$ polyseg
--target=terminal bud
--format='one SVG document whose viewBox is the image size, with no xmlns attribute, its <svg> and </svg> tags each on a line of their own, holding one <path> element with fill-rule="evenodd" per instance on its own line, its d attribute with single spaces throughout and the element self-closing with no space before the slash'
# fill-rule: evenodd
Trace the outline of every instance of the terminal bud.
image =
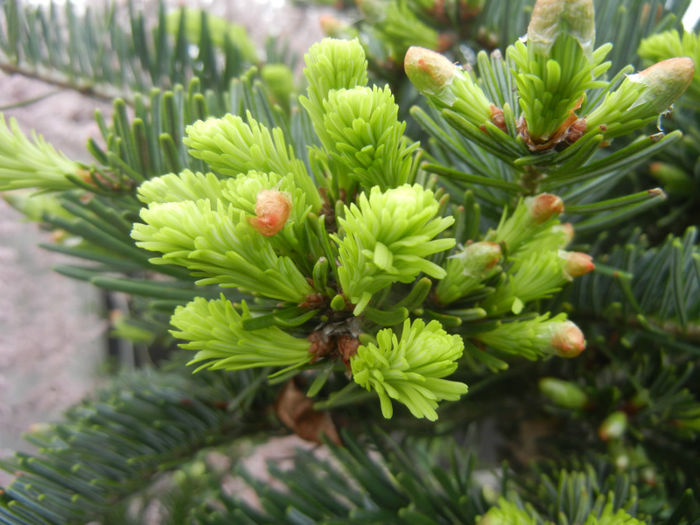
<svg viewBox="0 0 700 525">
<path fill-rule="evenodd" d="M 279 232 L 285 225 L 289 217 L 292 204 L 290 199 L 287 193 L 275 190 L 262 190 L 257 195 L 255 211 L 257 216 L 248 219 L 250 224 L 260 233 L 265 236 L 272 236 Z"/>
</svg>

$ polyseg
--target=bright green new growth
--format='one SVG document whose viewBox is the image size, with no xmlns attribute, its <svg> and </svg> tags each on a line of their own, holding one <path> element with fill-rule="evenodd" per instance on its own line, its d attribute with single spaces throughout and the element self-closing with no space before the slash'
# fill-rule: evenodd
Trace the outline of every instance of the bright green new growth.
<svg viewBox="0 0 700 525">
<path fill-rule="evenodd" d="M 145 204 L 183 201 L 205 199 L 216 202 L 222 198 L 223 182 L 212 173 L 203 174 L 199 172 L 195 173 L 190 170 L 185 170 L 178 174 L 168 174 L 148 180 L 138 187 L 138 198 Z"/>
<path fill-rule="evenodd" d="M 183 141 L 190 149 L 191 155 L 208 163 L 212 169 L 224 175 L 236 176 L 253 170 L 277 173 L 281 175 L 293 174 L 296 185 L 305 192 L 307 201 L 315 212 L 321 208 L 321 198 L 303 163 L 295 157 L 293 150 L 286 142 L 283 131 L 279 128 L 269 129 L 255 120 L 249 115 L 246 123 L 240 117 L 229 114 L 222 118 L 213 118 L 203 121 L 198 121 L 186 128 L 187 136 Z"/>
<path fill-rule="evenodd" d="M 695 60 L 700 58 L 700 34 L 684 31 L 682 35 L 676 30 L 671 30 L 654 34 L 642 40 L 638 49 L 638 54 L 651 64 L 668 58 L 686 56 Z"/>
<path fill-rule="evenodd" d="M 436 217 L 439 210 L 439 204 L 432 192 L 417 184 L 413 186 L 406 185 L 383 192 L 377 187 L 373 187 L 368 197 L 364 192 L 358 197 L 357 202 L 345 207 L 344 218 L 338 218 L 342 233 L 333 236 L 339 247 L 339 262 L 338 274 L 343 292 L 355 306 L 354 314 L 359 315 L 371 300 L 372 295 L 396 282 L 411 283 L 421 271 L 438 280 L 445 276 L 445 270 L 425 257 L 451 248 L 456 244 L 453 238 L 433 239 L 440 233 L 454 223 L 454 217 Z"/>
<path fill-rule="evenodd" d="M 577 117 L 574 111 L 578 109 L 584 101 L 586 90 L 606 87 L 608 83 L 594 80 L 606 72 L 612 63 L 603 61 L 612 47 L 609 43 L 602 46 L 589 55 L 584 50 L 577 39 L 567 34 L 560 34 L 547 54 L 542 53 L 534 50 L 535 46 L 518 42 L 508 48 L 507 54 L 516 66 L 514 73 L 518 88 L 519 101 L 524 119 L 524 129 L 527 133 L 526 137 L 532 149 L 544 149 L 561 140 L 569 127 Z"/>
<path fill-rule="evenodd" d="M 436 297 L 443 304 L 447 304 L 485 288 L 483 282 L 497 273 L 501 269 L 498 265 L 502 257 L 501 247 L 496 243 L 490 242 L 477 242 L 467 246 L 458 253 L 450 257 L 446 269 L 446 275 L 438 284 L 435 290 Z"/>
<path fill-rule="evenodd" d="M 70 160 L 64 155 L 57 151 L 40 136 L 33 132 L 31 140 L 22 133 L 15 119 L 11 118 L 8 126 L 3 115 L 0 113 L 0 155 L 3 160 L 3 164 L 0 168 L 0 191 L 11 190 L 22 188 L 34 188 L 50 191 L 59 191 L 76 188 L 66 175 L 76 176 L 80 169 L 80 165 Z"/>
<path fill-rule="evenodd" d="M 326 38 L 311 47 L 305 57 L 305 63 L 304 74 L 308 83 L 307 93 L 308 97 L 301 96 L 299 100 L 301 104 L 307 111 L 313 124 L 314 128 L 322 143 L 328 143 L 328 139 L 323 126 L 323 101 L 327 98 L 330 91 L 341 89 L 349 89 L 359 86 L 366 86 L 368 81 L 367 74 L 367 63 L 363 48 L 356 39 L 349 41 Z"/>
<path fill-rule="evenodd" d="M 560 253 L 559 250 L 549 251 L 534 248 L 512 258 L 513 266 L 509 268 L 507 281 L 498 287 L 494 293 L 487 298 L 483 304 L 484 308 L 493 315 L 505 314 L 511 311 L 518 315 L 525 304 L 536 300 L 550 297 L 571 279 L 565 272 L 566 258 L 566 252 Z M 533 243 L 536 247 L 539 243 Z"/>
<path fill-rule="evenodd" d="M 426 324 L 423 320 L 417 319 L 412 323 L 407 319 L 404 323 L 400 341 L 391 329 L 385 329 L 378 332 L 376 345 L 372 343 L 360 346 L 356 355 L 350 360 L 354 381 L 365 389 L 375 391 L 380 399 L 382 413 L 385 418 L 391 418 L 393 414 L 392 399 L 405 404 L 414 416 L 420 418 L 424 417 L 432 421 L 437 419 L 436 407 L 441 400 L 455 401 L 468 390 L 467 385 L 459 382 L 442 379 L 456 370 L 457 366 L 456 362 L 462 355 L 464 344 L 460 336 L 447 334 L 436 320 Z"/>
<path fill-rule="evenodd" d="M 363 49 L 357 40 L 346 41 L 326 38 L 312 46 L 304 57 L 306 65 L 304 75 L 309 83 L 308 92 L 310 101 L 319 106 L 330 91 L 340 89 L 348 89 L 358 86 L 363 86 L 367 84 L 367 63 Z"/>
<path fill-rule="evenodd" d="M 388 86 L 383 89 L 367 87 L 367 65 L 363 49 L 357 40 L 347 41 L 325 39 L 312 47 L 306 57 L 307 66 L 304 71 L 308 82 L 308 98 L 301 96 L 300 101 L 310 116 L 314 129 L 322 144 L 324 151 L 314 148 L 312 156 L 327 164 L 333 176 L 332 194 L 336 194 L 339 188 L 354 193 L 357 182 L 366 191 L 377 185 L 383 190 L 413 182 L 417 166 L 413 154 L 419 146 L 404 136 L 405 123 L 397 121 L 398 107 Z"/>
<path fill-rule="evenodd" d="M 596 81 L 612 64 L 603 60 L 612 47 L 609 43 L 593 51 L 595 35 L 593 0 L 576 0 L 578 1 L 537 2 L 528 29 L 528 43 L 518 42 L 508 48 L 507 54 L 516 66 L 514 72 L 524 121 L 521 132 L 532 150 L 546 149 L 561 141 L 577 117 L 574 111 L 580 107 L 585 97 L 586 90 L 606 87 L 608 83 Z"/>
<path fill-rule="evenodd" d="M 614 503 L 612 495 L 611 495 L 608 502 L 599 517 L 590 514 L 584 524 L 585 525 L 645 525 L 645 522 L 639 520 L 633 517 L 623 509 L 614 510 Z"/>
<path fill-rule="evenodd" d="M 482 305 L 491 315 L 501 315 L 509 313 L 520 314 L 526 304 L 533 301 L 549 297 L 561 289 L 561 287 L 576 276 L 584 275 L 594 269 L 591 259 L 584 254 L 570 253 L 563 250 L 570 241 L 572 233 L 571 226 L 559 225 L 558 216 L 563 210 L 563 202 L 559 197 L 551 194 L 540 194 L 520 201 L 510 217 L 503 215 L 498 227 L 487 234 L 488 244 L 499 243 L 506 248 L 510 264 L 495 286 L 495 291 L 485 299 Z"/>
<path fill-rule="evenodd" d="M 138 188 L 138 197 L 145 204 L 187 201 L 209 200 L 213 207 L 223 209 L 229 204 L 251 216 L 255 216 L 257 197 L 260 191 L 274 189 L 290 194 L 293 204 L 289 220 L 284 229 L 289 230 L 294 223 L 302 223 L 311 209 L 306 204 L 306 194 L 295 185 L 295 180 L 292 174 L 283 177 L 275 173 L 263 173 L 252 171 L 234 178 L 220 179 L 211 173 L 203 174 L 185 170 L 178 174 L 170 174 L 148 180 Z"/>
<path fill-rule="evenodd" d="M 251 218 L 256 216 L 257 195 L 264 190 L 279 190 L 289 196 L 293 204 L 289 218 L 277 234 L 267 239 L 278 254 L 297 254 L 305 259 L 308 249 L 302 245 L 295 228 L 303 224 L 312 208 L 306 204 L 306 194 L 296 186 L 294 177 L 291 173 L 284 177 L 274 173 L 261 173 L 253 171 L 235 178 L 219 179 L 211 173 L 205 175 L 186 170 L 177 175 L 171 174 L 151 179 L 142 184 L 138 190 L 139 199 L 147 204 L 156 203 L 208 200 L 213 209 L 224 211 L 231 205 Z"/>
<path fill-rule="evenodd" d="M 303 302 L 312 290 L 305 278 L 289 257 L 277 255 L 270 240 L 257 232 L 248 222 L 245 212 L 232 205 L 207 200 L 155 203 L 141 210 L 141 218 L 146 224 L 135 223 L 131 236 L 137 241 L 137 245 L 147 250 L 161 252 L 164 256 L 151 259 L 154 264 L 175 264 L 185 267 L 201 278 L 197 283 L 201 285 L 218 284 L 224 287 L 233 287 L 272 298 L 295 303 Z"/>
<path fill-rule="evenodd" d="M 473 124 L 477 126 L 481 126 L 492 118 L 491 109 L 493 105 L 488 99 L 486 95 L 479 85 L 475 80 L 474 75 L 472 71 L 459 71 L 450 87 L 452 93 L 455 98 L 449 105 L 455 112 L 464 117 Z"/>
<path fill-rule="evenodd" d="M 308 340 L 291 336 L 277 327 L 269 327 L 258 330 L 246 330 L 243 326 L 243 322 L 251 317 L 246 303 L 242 301 L 239 313 L 234 305 L 222 295 L 220 299 L 208 301 L 200 297 L 187 304 L 176 309 L 171 319 L 171 323 L 177 330 L 171 330 L 173 336 L 190 342 L 179 345 L 185 349 L 198 351 L 196 355 L 188 364 L 202 363 L 196 371 L 207 368 L 215 370 L 237 370 L 256 367 L 296 367 L 308 363 L 312 357 L 309 351 L 310 344 Z"/>
<path fill-rule="evenodd" d="M 523 509 L 502 497 L 498 500 L 498 506 L 492 507 L 481 519 L 477 525 L 535 525 L 541 522 L 536 516 L 534 509 L 530 508 Z M 600 508 L 602 502 L 595 504 L 599 508 L 594 512 L 590 512 L 587 517 L 583 525 L 644 525 L 644 522 L 632 517 L 623 509 L 614 510 L 614 495 L 611 493 L 605 506 L 601 512 Z"/>
<path fill-rule="evenodd" d="M 638 73 L 627 76 L 618 89 L 608 94 L 602 104 L 595 109 L 587 119 L 587 125 L 591 128 L 603 125 L 607 128 L 605 134 L 608 139 L 614 137 L 657 120 L 659 113 L 666 111 L 677 98 L 681 96 L 691 83 L 694 75 L 694 65 L 691 59 L 686 57 L 678 57 L 661 61 Z"/>
<path fill-rule="evenodd" d="M 530 514 L 516 505 L 503 498 L 499 498 L 498 505 L 491 508 L 480 520 L 477 525 L 537 525 L 537 521 L 535 517 Z"/>
<path fill-rule="evenodd" d="M 581 333 L 574 323 L 566 320 L 566 315 L 562 313 L 550 319 L 548 314 L 540 315 L 533 319 L 521 321 L 502 322 L 493 330 L 476 335 L 477 339 L 495 349 L 508 354 L 519 355 L 530 360 L 536 360 L 543 357 L 555 354 L 565 357 L 572 357 L 579 354 L 585 348 L 585 342 Z"/>
<path fill-rule="evenodd" d="M 350 178 L 358 181 L 364 189 L 369 190 L 376 184 L 383 190 L 413 182 L 416 167 L 413 154 L 418 147 L 418 143 L 412 143 L 403 135 L 406 125 L 397 119 L 398 107 L 388 86 L 381 89 L 374 87 L 359 87 L 331 91 L 323 102 L 324 115 L 323 124 L 325 140 L 323 145 L 337 163 L 346 168 Z"/>
</svg>

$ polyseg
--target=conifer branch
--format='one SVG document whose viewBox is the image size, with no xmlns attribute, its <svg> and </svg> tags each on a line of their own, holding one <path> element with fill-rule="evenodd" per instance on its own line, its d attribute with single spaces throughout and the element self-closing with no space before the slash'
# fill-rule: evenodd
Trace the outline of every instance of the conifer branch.
<svg viewBox="0 0 700 525">
<path fill-rule="evenodd" d="M 633 324 L 644 327 L 660 335 L 666 331 L 668 321 L 675 326 L 668 335 L 693 338 L 695 321 L 700 313 L 698 292 L 700 281 L 696 266 L 698 257 L 697 232 L 695 228 L 689 228 L 681 238 L 671 236 L 659 246 L 650 249 L 648 240 L 637 230 L 624 246 L 614 247 L 608 255 L 604 266 L 598 271 L 581 279 L 574 287 L 572 300 L 581 314 L 613 315 L 622 319 L 631 319 Z"/>
<path fill-rule="evenodd" d="M 171 469 L 188 460 L 192 453 L 204 447 L 225 443 L 236 437 L 259 429 L 259 424 L 247 420 L 247 413 L 261 401 L 259 376 L 248 372 L 231 375 L 203 373 L 192 376 L 178 359 L 169 372 L 142 371 L 121 377 L 110 387 L 100 392 L 95 401 L 86 401 L 70 410 L 64 422 L 37 427 L 26 437 L 40 449 L 36 455 L 19 454 L 1 464 L 2 468 L 15 475 L 16 479 L 0 492 L 0 520 L 4 523 L 76 523 L 100 519 L 125 498 L 149 484 L 159 472 Z"/>
<path fill-rule="evenodd" d="M 55 3 L 50 8 L 23 6 L 21 0 L 9 0 L 4 3 L 0 19 L 0 69 L 13 73 L 18 73 L 107 100 L 120 96 L 131 101 L 137 92 L 147 92 L 155 86 L 171 88 L 178 84 L 185 84 L 195 77 L 200 78 L 207 89 L 225 89 L 231 80 L 257 61 L 254 47 L 241 27 L 231 25 L 220 19 L 208 16 L 204 11 L 184 10 L 167 14 L 163 2 L 159 2 L 155 27 L 151 29 L 144 13 L 135 11 L 130 4 L 127 12 L 113 4 L 104 10 L 87 8 L 83 14 L 78 14 L 74 5 L 68 1 L 62 14 Z M 197 57 L 189 57 L 189 44 L 196 45 Z M 210 36 L 214 33 L 219 35 L 215 43 Z"/>
</svg>

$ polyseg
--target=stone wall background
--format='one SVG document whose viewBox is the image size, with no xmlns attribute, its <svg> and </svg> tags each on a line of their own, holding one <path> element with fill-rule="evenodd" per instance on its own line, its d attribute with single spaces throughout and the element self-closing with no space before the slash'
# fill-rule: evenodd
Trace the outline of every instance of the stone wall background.
<svg viewBox="0 0 700 525">
<path fill-rule="evenodd" d="M 33 424 L 54 420 L 66 409 L 92 391 L 99 381 L 99 369 L 105 353 L 104 333 L 106 328 L 101 309 L 101 298 L 98 292 L 87 284 L 69 279 L 51 271 L 52 266 L 69 259 L 39 248 L 37 243 L 49 241 L 49 232 L 41 231 L 36 224 L 28 222 L 4 201 L 0 199 L 0 400 L 0 456 L 7 456 L 15 450 L 27 450 L 31 448 L 20 437 Z M 6 118 L 14 117 L 25 132 L 34 129 L 73 159 L 86 159 L 86 152 L 83 146 L 89 136 L 97 136 L 98 131 L 92 117 L 95 107 L 109 108 L 70 91 L 64 91 L 31 105 L 5 111 Z M 0 106 L 7 106 L 56 90 L 53 86 L 19 76 L 0 74 Z M 7 481 L 8 475 L 0 472 L 0 484 Z"/>
</svg>

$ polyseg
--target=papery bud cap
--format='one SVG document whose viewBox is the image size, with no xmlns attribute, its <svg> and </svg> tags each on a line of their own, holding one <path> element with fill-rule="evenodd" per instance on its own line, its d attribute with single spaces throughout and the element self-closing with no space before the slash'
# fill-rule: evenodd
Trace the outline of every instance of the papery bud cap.
<svg viewBox="0 0 700 525">
<path fill-rule="evenodd" d="M 337 18 L 331 15 L 324 14 L 319 17 L 319 24 L 324 34 L 328 36 L 333 37 L 337 36 L 339 32 L 345 25 Z"/>
<path fill-rule="evenodd" d="M 272 236 L 279 232 L 285 225 L 290 215 L 292 204 L 288 194 L 277 190 L 262 190 L 257 195 L 255 211 L 257 216 L 249 218 L 249 223 L 260 233 L 265 236 Z"/>
<path fill-rule="evenodd" d="M 649 89 L 642 97 L 641 103 L 649 102 L 655 112 L 660 113 L 664 111 L 678 98 L 684 93 L 692 81 L 695 67 L 693 61 L 687 57 L 677 57 L 661 61 L 638 73 L 628 77 L 629 81 L 645 84 Z"/>
<path fill-rule="evenodd" d="M 552 217 L 560 215 L 564 210 L 564 204 L 561 198 L 555 195 L 547 193 L 543 193 L 534 197 L 528 198 L 526 202 L 530 210 L 530 214 L 532 218 L 536 223 L 540 224 L 546 221 Z"/>
<path fill-rule="evenodd" d="M 582 252 L 567 252 L 563 251 L 559 254 L 566 260 L 564 270 L 567 275 L 572 278 L 578 277 L 589 273 L 595 269 L 595 265 L 591 256 Z"/>
<path fill-rule="evenodd" d="M 500 262 L 502 255 L 501 246 L 495 242 L 483 241 L 467 245 L 465 248 L 457 257 L 464 261 L 464 274 L 478 277 L 491 270 Z"/>
<path fill-rule="evenodd" d="M 425 48 L 417 46 L 411 46 L 406 53 L 404 61 L 404 68 L 407 75 L 416 88 L 422 93 L 437 94 L 448 85 L 452 83 L 454 77 L 459 71 L 459 67 L 440 54 Z"/>
<path fill-rule="evenodd" d="M 593 0 L 538 0 L 534 7 L 527 33 L 528 41 L 540 52 L 548 54 L 556 39 L 562 33 L 568 33 L 578 41 L 581 47 L 588 56 L 592 53 L 595 39 L 595 17 Z"/>
<path fill-rule="evenodd" d="M 570 321 L 564 321 L 557 326 L 550 341 L 550 345 L 558 356 L 568 358 L 572 358 L 577 356 L 585 349 L 586 345 L 585 337 L 582 332 L 576 324 Z"/>
<path fill-rule="evenodd" d="M 609 415 L 601 424 L 598 430 L 599 437 L 605 441 L 622 437 L 627 428 L 627 415 L 621 411 L 616 411 Z"/>
</svg>

